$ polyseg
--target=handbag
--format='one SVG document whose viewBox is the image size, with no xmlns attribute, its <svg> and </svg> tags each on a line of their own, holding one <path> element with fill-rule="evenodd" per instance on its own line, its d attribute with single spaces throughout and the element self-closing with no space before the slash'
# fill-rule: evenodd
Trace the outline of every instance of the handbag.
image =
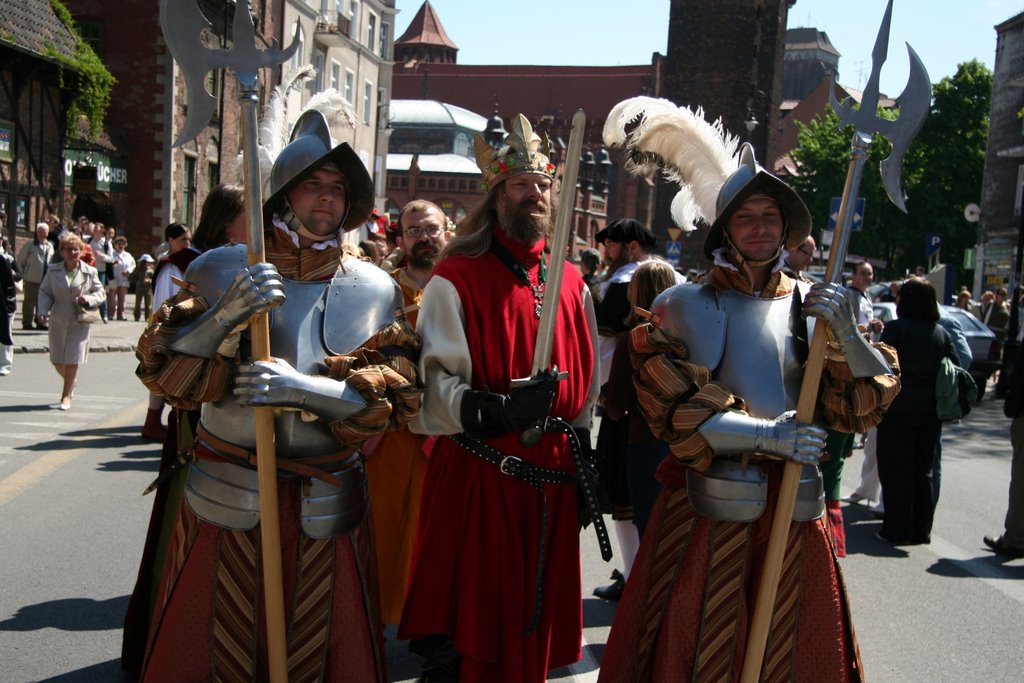
<svg viewBox="0 0 1024 683">
<path fill-rule="evenodd" d="M 947 357 L 943 356 L 936 377 L 936 413 L 940 420 L 947 421 L 953 421 L 961 419 L 970 412 L 972 404 L 976 401 L 978 393 L 976 384 L 970 374 Z"/>
<path fill-rule="evenodd" d="M 79 324 L 91 324 L 101 322 L 101 317 L 98 309 L 87 308 L 77 303 L 77 312 L 76 319 Z"/>
</svg>

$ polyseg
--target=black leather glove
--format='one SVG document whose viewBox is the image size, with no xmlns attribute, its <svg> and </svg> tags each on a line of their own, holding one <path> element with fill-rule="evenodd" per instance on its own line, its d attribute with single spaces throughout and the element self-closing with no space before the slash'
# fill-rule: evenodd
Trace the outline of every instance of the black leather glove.
<svg viewBox="0 0 1024 683">
<path fill-rule="evenodd" d="M 464 393 L 460 409 L 460 414 L 464 432 L 473 438 L 484 439 L 496 437 L 509 432 L 519 432 L 531 425 L 542 420 L 549 415 L 553 401 L 557 379 L 557 371 L 548 371 L 539 375 L 533 383 L 514 389 L 508 395 L 481 391 L 468 391 Z"/>
</svg>

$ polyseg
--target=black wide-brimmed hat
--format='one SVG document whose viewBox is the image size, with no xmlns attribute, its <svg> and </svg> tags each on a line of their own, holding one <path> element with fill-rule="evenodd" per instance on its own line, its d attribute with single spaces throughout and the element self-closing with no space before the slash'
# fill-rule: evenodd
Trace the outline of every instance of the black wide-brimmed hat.
<svg viewBox="0 0 1024 683">
<path fill-rule="evenodd" d="M 642 223 L 633 219 L 626 218 L 613 221 L 595 234 L 596 243 L 602 244 L 608 241 L 620 243 L 628 243 L 635 240 L 643 247 L 649 250 L 655 249 L 658 243 L 657 238 L 652 231 Z"/>
<path fill-rule="evenodd" d="M 301 115 L 294 126 L 289 144 L 283 149 L 275 161 L 270 175 L 270 195 L 264 202 L 264 210 L 276 210 L 288 191 L 319 168 L 332 165 L 344 176 L 347 188 L 346 199 L 348 213 L 342 227 L 348 230 L 363 225 L 374 209 L 374 191 L 372 181 L 364 164 L 348 143 L 333 146 L 327 119 L 320 111 L 310 110 Z"/>
<path fill-rule="evenodd" d="M 738 169 L 730 175 L 720 190 L 716 202 L 716 217 L 705 239 L 703 247 L 704 253 L 709 260 L 713 260 L 713 251 L 724 244 L 724 230 L 730 216 L 748 199 L 755 195 L 765 195 L 777 201 L 785 221 L 786 229 L 785 248 L 792 249 L 802 243 L 810 234 L 812 222 L 809 210 L 794 190 L 780 179 L 764 170 L 755 160 L 753 148 L 745 142 L 740 149 Z"/>
</svg>

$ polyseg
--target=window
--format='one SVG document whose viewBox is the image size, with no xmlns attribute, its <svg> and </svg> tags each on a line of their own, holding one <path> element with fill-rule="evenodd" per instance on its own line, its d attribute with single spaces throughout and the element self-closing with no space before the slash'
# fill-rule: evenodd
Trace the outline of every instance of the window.
<svg viewBox="0 0 1024 683">
<path fill-rule="evenodd" d="M 325 74 L 326 54 L 322 51 L 318 50 L 314 55 L 314 67 L 316 71 L 315 84 L 314 82 L 315 91 L 320 91 L 325 89 Z"/>
<path fill-rule="evenodd" d="M 298 47 L 291 60 L 291 69 L 297 69 L 302 67 L 305 59 L 304 38 L 304 33 L 302 28 L 297 19 L 292 33 L 297 35 L 296 41 Z"/>
<path fill-rule="evenodd" d="M 346 69 L 343 95 L 346 101 L 350 104 L 354 104 L 354 73 Z"/>
<path fill-rule="evenodd" d="M 104 26 L 102 22 L 96 21 L 79 21 L 78 26 L 79 32 L 82 38 L 93 50 L 102 61 L 104 57 Z"/>
<path fill-rule="evenodd" d="M 377 40 L 376 32 L 377 16 L 370 11 L 367 15 L 367 35 L 366 46 L 372 51 L 376 46 Z"/>
<path fill-rule="evenodd" d="M 341 82 L 340 84 L 341 66 L 337 61 L 332 60 L 331 69 L 330 87 L 335 90 L 340 90 Z"/>
<path fill-rule="evenodd" d="M 388 38 L 390 31 L 389 24 L 385 23 L 382 23 L 380 29 L 380 35 L 379 54 L 384 59 L 388 59 Z"/>
<path fill-rule="evenodd" d="M 220 181 L 220 172 L 218 163 L 208 163 L 207 188 L 208 194 Z"/>
<path fill-rule="evenodd" d="M 349 38 L 358 39 L 358 15 L 359 13 L 358 0 L 351 0 L 349 14 Z"/>
<path fill-rule="evenodd" d="M 373 91 L 373 85 L 368 80 L 364 85 L 363 110 L 363 123 L 368 126 L 371 122 L 371 115 Z"/>
<path fill-rule="evenodd" d="M 187 154 L 184 158 L 184 172 L 182 196 L 183 204 L 183 208 L 181 221 L 187 225 L 193 225 L 194 211 L 196 196 L 196 158 Z"/>
</svg>

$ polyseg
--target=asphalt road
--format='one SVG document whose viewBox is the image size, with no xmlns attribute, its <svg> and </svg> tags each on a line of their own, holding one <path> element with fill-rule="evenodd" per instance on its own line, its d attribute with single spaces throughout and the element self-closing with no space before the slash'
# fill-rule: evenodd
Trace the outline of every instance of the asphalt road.
<svg viewBox="0 0 1024 683">
<path fill-rule="evenodd" d="M 93 353 L 83 369 L 71 412 L 55 411 L 60 384 L 44 353 L 18 354 L 13 374 L 0 381 L 0 683 L 36 681 L 123 681 L 118 666 L 123 615 L 134 580 L 152 501 L 139 495 L 155 473 L 158 446 L 141 441 L 137 434 L 145 413 L 146 391 L 133 376 L 135 361 L 130 352 Z M 1009 463 L 1008 424 L 998 403 L 987 399 L 961 424 L 946 427 L 942 497 L 930 546 L 891 548 L 872 538 L 880 523 L 861 507 L 846 507 L 849 556 L 842 560 L 867 677 L 871 681 L 1020 681 L 1024 676 L 1024 649 L 1019 645 L 1024 622 L 1024 560 L 1000 560 L 981 545 L 981 535 L 999 531 L 1005 510 Z M 588 596 L 593 587 L 607 583 L 612 566 L 601 561 L 591 530 L 582 535 L 586 648 L 581 663 L 552 673 L 551 681 L 594 681 L 615 606 Z M 388 663 L 392 681 L 415 681 L 418 662 L 394 636 L 393 627 L 388 630 Z M 861 451 L 856 451 L 844 478 L 848 492 L 857 482 Z M 132 322 L 117 334 L 134 335 Z"/>
</svg>

